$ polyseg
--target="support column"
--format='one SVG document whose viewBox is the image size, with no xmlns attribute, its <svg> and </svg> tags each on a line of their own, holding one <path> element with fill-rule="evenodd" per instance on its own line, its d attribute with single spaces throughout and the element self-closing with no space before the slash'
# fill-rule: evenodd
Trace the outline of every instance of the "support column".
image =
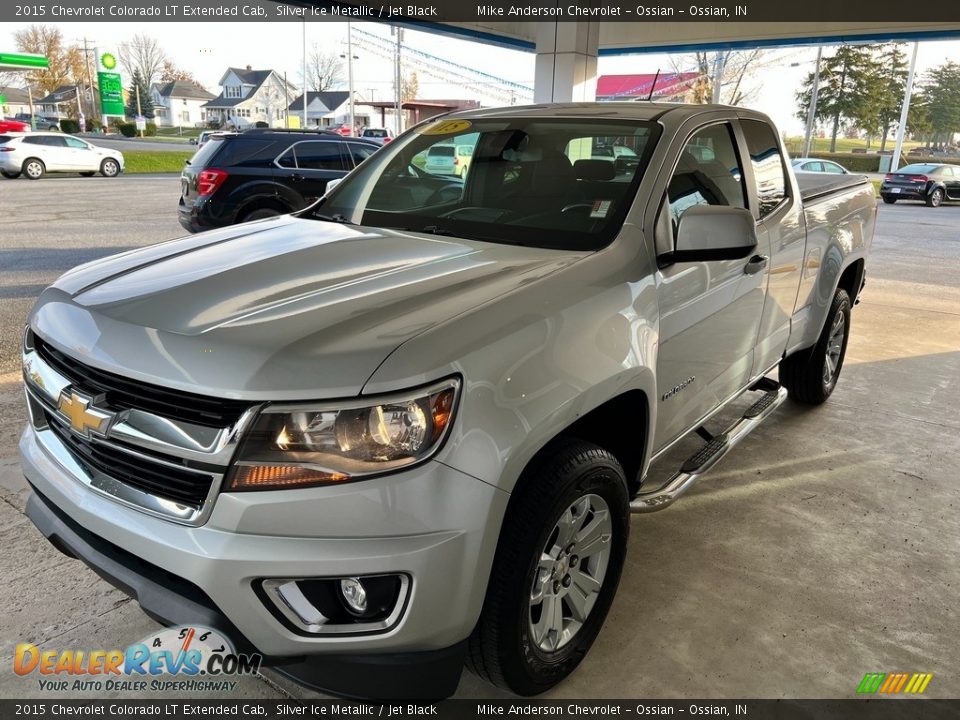
<svg viewBox="0 0 960 720">
<path fill-rule="evenodd" d="M 596 97 L 597 63 L 600 24 L 595 22 L 545 22 L 537 24 L 534 102 L 585 102 L 594 101 Z"/>
</svg>

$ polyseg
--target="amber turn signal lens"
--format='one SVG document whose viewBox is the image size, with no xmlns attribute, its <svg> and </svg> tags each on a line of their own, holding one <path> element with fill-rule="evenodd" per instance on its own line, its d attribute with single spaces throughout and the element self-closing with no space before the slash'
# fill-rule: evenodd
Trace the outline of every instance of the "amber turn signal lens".
<svg viewBox="0 0 960 720">
<path fill-rule="evenodd" d="M 287 465 L 270 465 L 246 466 L 242 465 L 236 467 L 229 484 L 228 490 L 259 490 L 287 488 L 295 486 L 308 486 L 320 484 L 331 484 L 341 482 L 349 479 L 348 475 L 341 473 L 316 470 L 308 467 Z"/>
</svg>

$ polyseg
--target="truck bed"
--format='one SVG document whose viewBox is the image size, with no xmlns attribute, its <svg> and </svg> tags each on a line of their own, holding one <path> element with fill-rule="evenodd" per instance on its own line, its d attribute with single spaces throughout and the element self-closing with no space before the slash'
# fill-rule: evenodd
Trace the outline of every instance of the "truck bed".
<svg viewBox="0 0 960 720">
<path fill-rule="evenodd" d="M 804 206 L 821 198 L 847 189 L 869 183 L 869 179 L 865 176 L 852 174 L 844 175 L 828 173 L 795 173 Z"/>
</svg>

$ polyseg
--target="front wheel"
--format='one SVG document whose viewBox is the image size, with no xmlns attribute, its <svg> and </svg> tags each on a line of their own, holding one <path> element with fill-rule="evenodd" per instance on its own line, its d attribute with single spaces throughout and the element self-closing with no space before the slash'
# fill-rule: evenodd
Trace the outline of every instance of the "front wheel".
<svg viewBox="0 0 960 720">
<path fill-rule="evenodd" d="M 944 197 L 944 191 L 940 188 L 936 188 L 926 197 L 926 204 L 930 207 L 938 207 L 942 204 Z"/>
<path fill-rule="evenodd" d="M 100 172 L 105 177 L 111 178 L 117 176 L 121 170 L 119 164 L 115 159 L 107 158 L 101 163 Z"/>
<path fill-rule="evenodd" d="M 623 566 L 629 529 L 629 510 L 627 485 L 622 468 L 614 457 L 596 445 L 572 440 L 558 446 L 526 475 L 509 508 L 503 526 L 481 616 L 469 642 L 468 667 L 486 680 L 520 695 L 533 695 L 546 691 L 567 677 L 582 661 L 600 631 L 616 591 Z"/>
<path fill-rule="evenodd" d="M 896 203 L 897 199 L 897 198 L 887 195 L 883 195 L 882 198 L 883 202 L 887 204 L 892 204 Z"/>
<path fill-rule="evenodd" d="M 827 319 L 817 343 L 811 350 L 798 352 L 780 362 L 779 377 L 780 383 L 787 389 L 791 399 L 804 404 L 821 405 L 833 392 L 842 367 L 849 336 L 851 305 L 847 292 L 841 288 L 836 291 Z"/>
</svg>

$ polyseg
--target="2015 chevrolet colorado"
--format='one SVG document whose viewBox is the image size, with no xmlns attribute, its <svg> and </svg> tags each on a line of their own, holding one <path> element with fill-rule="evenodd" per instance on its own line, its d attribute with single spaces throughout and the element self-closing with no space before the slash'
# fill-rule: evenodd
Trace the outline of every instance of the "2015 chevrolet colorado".
<svg viewBox="0 0 960 720">
<path fill-rule="evenodd" d="M 303 682 L 356 697 L 442 696 L 454 691 L 465 660 L 481 675 L 519 694 L 540 693 L 569 675 L 590 648 L 610 607 L 625 559 L 630 513 L 666 508 L 788 395 L 807 405 L 824 402 L 837 384 L 874 226 L 877 203 L 868 181 L 848 175 L 802 189 L 768 118 L 742 108 L 611 102 L 465 111 L 420 125 L 380 150 L 308 210 L 131 251 L 74 269 L 43 292 L 31 313 L 22 348 L 30 421 L 20 442 L 24 471 L 34 490 L 27 513 L 48 539 L 136 596 L 146 612 L 166 622 L 201 623 L 217 628 Z M 731 401 L 752 389 L 762 395 L 728 431 L 714 437 L 660 488 L 645 483 L 651 463 Z M 428 174 L 416 161 L 437 144 L 471 146 L 471 169 L 465 179 Z"/>
</svg>

